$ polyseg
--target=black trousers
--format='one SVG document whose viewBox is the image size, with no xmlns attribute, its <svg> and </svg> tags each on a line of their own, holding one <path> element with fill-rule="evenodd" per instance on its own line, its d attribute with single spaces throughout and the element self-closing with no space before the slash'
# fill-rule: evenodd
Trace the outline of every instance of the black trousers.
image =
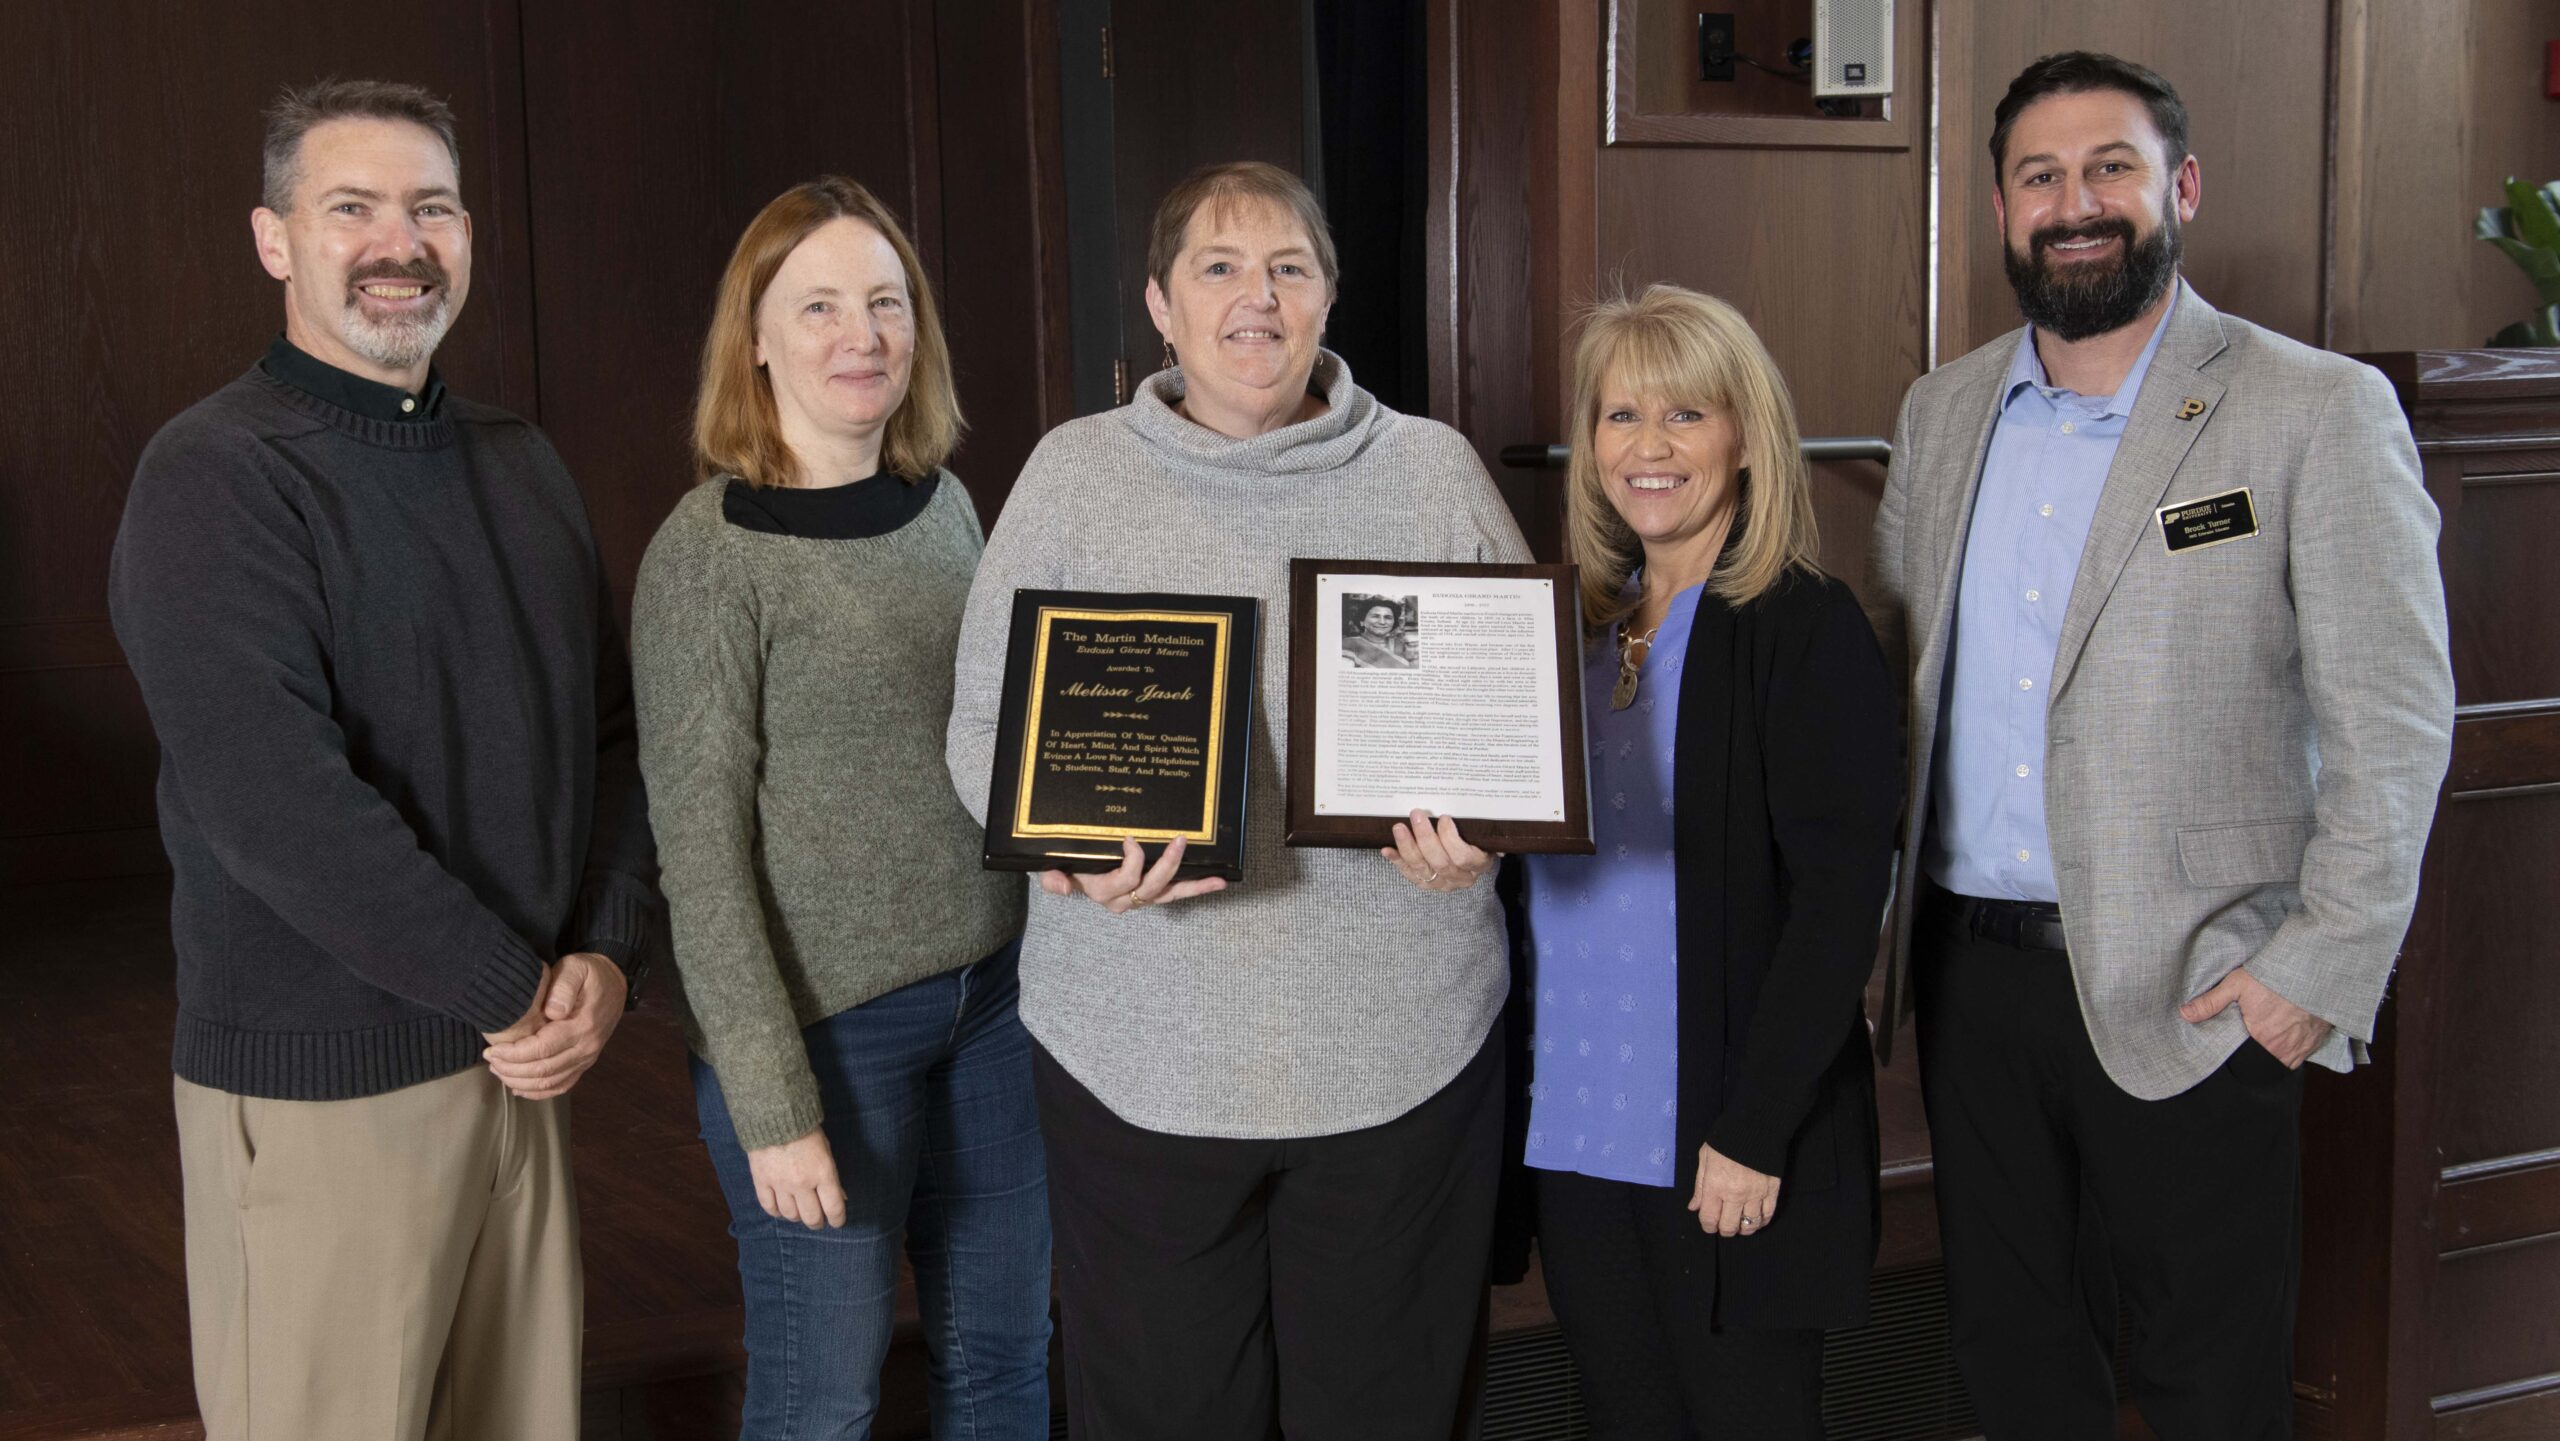
<svg viewBox="0 0 2560 1441">
<path fill-rule="evenodd" d="M 1035 1087 L 1045 1133 L 1071 1435 L 1080 1441 L 1259 1441 L 1285 1433 L 1289 1441 L 1447 1441 L 1456 1423 L 1485 1293 L 1503 1114 L 1504 1051 L 1498 1025 L 1456 1079 L 1405 1115 L 1374 1127 L 1328 1136 L 1270 1141 L 1181 1137 L 1123 1122 L 1043 1050 L 1034 1051 Z"/>
<path fill-rule="evenodd" d="M 2107 1441 L 2117 1435 L 2110 1360 L 2114 1308 L 2103 1299 L 2110 1280 L 2134 1317 L 2133 1398 L 2160 1441 L 2285 1438 L 2291 1431 L 2290 1365 L 2299 1264 L 2299 1112 L 2303 1080 L 2252 1041 L 2191 1090 L 2157 1102 L 2134 1099 L 2105 1075 L 2086 1030 L 2066 956 L 1972 937 L 1933 887 L 1914 935 L 1919 1047 L 1956 1357 L 1990 1441 Z"/>
<path fill-rule="evenodd" d="M 1659 1208 L 1685 1209 L 1685 1195 L 1673 1190 L 1537 1169 L 1538 1243 L 1548 1295 L 1580 1377 L 1580 1389 L 1593 1441 L 1820 1441 L 1823 1334 L 1819 1329 L 1699 1327 L 1693 1319 L 1699 1308 L 1677 1305 L 1662 1289 L 1680 1268 L 1656 1252 Z"/>
</svg>

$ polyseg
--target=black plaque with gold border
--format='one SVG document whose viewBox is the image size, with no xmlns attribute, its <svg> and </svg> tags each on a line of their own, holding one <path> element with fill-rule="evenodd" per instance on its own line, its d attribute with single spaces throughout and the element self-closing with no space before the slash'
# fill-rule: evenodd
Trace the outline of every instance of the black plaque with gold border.
<svg viewBox="0 0 2560 1441">
<path fill-rule="evenodd" d="M 1340 646 L 1333 615 L 1319 600 L 1319 577 L 1353 575 L 1447 579 L 1480 578 L 1548 581 L 1555 647 L 1540 662 L 1552 666 L 1556 683 L 1562 813 L 1551 820 L 1474 818 L 1456 814 L 1462 835 L 1473 844 L 1495 852 L 1589 854 L 1594 852 L 1585 733 L 1578 568 L 1569 564 L 1434 563 L 1293 558 L 1292 562 L 1285 843 L 1305 847 L 1379 847 L 1393 844 L 1392 826 L 1406 816 L 1319 814 L 1316 804 L 1315 759 L 1318 748 L 1334 743 L 1320 725 L 1314 679 L 1318 665 L 1333 663 Z"/>
<path fill-rule="evenodd" d="M 1015 593 L 988 805 L 983 863 L 988 869 L 1099 872 L 1121 865 L 1123 838 L 1136 838 L 1152 862 L 1177 837 L 1187 843 L 1180 874 L 1241 880 L 1247 780 L 1260 639 L 1260 600 L 1248 597 L 1024 590 Z"/>
</svg>

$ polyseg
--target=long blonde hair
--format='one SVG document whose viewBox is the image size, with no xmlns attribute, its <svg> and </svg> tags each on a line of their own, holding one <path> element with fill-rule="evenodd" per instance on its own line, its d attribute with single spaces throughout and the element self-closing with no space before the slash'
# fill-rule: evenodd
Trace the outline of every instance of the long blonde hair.
<svg viewBox="0 0 2560 1441">
<path fill-rule="evenodd" d="M 1635 298 L 1618 297 L 1596 304 L 1586 313 L 1576 355 L 1566 499 L 1566 557 L 1578 565 L 1585 622 L 1596 634 L 1631 613 L 1637 603 L 1621 593 L 1642 558 L 1641 542 L 1610 505 L 1592 444 L 1602 388 L 1614 375 L 1622 388 L 1643 396 L 1719 410 L 1733 420 L 1739 435 L 1739 497 L 1725 555 L 1707 583 L 1715 595 L 1736 606 L 1755 600 L 1793 569 L 1818 570 L 1816 521 L 1795 413 L 1784 379 L 1749 323 L 1728 302 L 1681 287 L 1656 283 Z"/>
<path fill-rule="evenodd" d="M 743 232 L 721 278 L 703 351 L 694 425 L 697 468 L 703 479 L 727 473 L 755 486 L 790 485 L 799 465 L 783 435 L 769 379 L 755 361 L 756 313 L 762 297 L 787 257 L 813 232 L 838 217 L 860 220 L 883 234 L 899 258 L 913 309 L 915 346 L 907 394 L 885 427 L 881 460 L 886 471 L 918 480 L 946 461 L 964 429 L 947 347 L 932 292 L 914 249 L 889 209 L 861 184 L 839 176 L 827 176 L 792 187 L 767 204 Z"/>
</svg>

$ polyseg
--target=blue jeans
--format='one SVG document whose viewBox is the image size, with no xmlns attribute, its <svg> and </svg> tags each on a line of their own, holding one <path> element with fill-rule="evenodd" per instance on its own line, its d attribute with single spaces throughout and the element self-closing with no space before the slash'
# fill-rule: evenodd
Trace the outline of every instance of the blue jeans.
<svg viewBox="0 0 2560 1441">
<path fill-rule="evenodd" d="M 818 1231 L 769 1217 L 760 1206 L 715 1073 L 697 1057 L 692 1064 L 702 1134 L 733 1217 L 745 1302 L 745 1346 L 750 1356 L 741 1441 L 868 1438 L 879 1403 L 881 1366 L 890 1341 L 901 1242 L 913 1266 L 929 1368 L 935 1441 L 1009 1441 L 1047 1437 L 1050 1251 L 1044 1154 L 1031 1081 L 1029 1039 L 1017 1016 L 1016 944 L 964 969 L 910 985 L 803 1029 L 824 1110 L 823 1124 L 847 1198 L 847 1225 Z"/>
</svg>

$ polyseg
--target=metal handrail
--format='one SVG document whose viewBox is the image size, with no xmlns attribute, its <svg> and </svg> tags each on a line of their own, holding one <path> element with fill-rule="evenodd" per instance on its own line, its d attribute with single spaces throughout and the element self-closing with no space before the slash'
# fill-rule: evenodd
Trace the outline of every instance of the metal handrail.
<svg viewBox="0 0 2560 1441">
<path fill-rule="evenodd" d="M 1807 437 L 1800 442 L 1803 453 L 1808 462 L 1871 460 L 1890 465 L 1893 449 L 1887 439 L 1876 436 L 1851 436 L 1847 437 Z M 1571 453 L 1568 446 L 1527 444 L 1502 447 L 1498 457 L 1507 468 L 1561 470 L 1566 468 Z"/>
</svg>

